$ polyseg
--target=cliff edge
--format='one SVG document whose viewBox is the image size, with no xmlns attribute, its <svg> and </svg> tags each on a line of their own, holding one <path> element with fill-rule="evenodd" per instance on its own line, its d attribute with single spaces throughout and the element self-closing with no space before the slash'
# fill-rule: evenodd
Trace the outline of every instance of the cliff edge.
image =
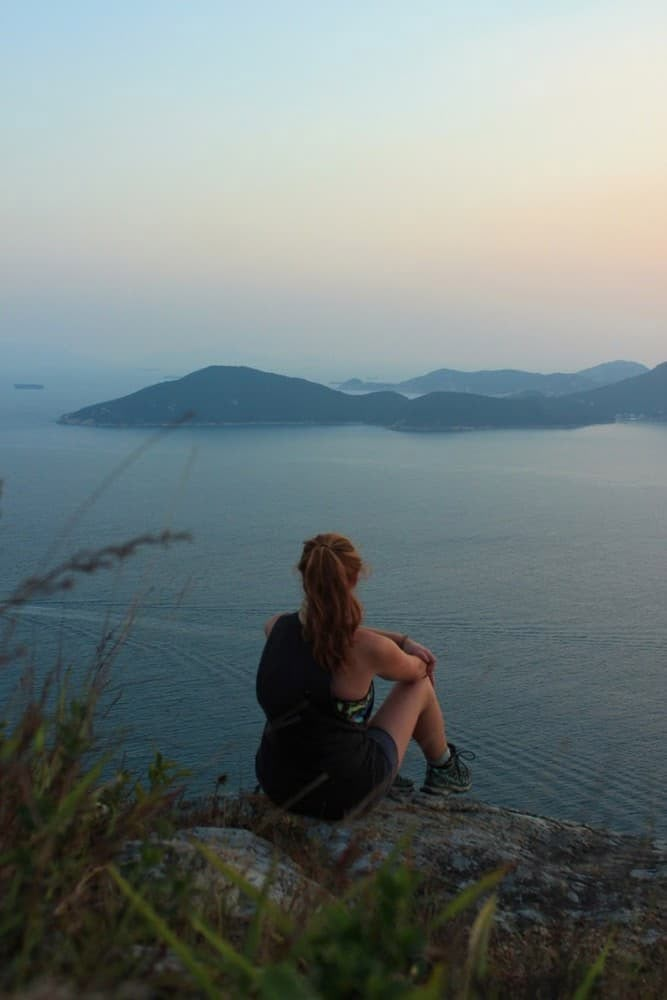
<svg viewBox="0 0 667 1000">
<path fill-rule="evenodd" d="M 178 834 L 183 847 L 189 841 L 203 841 L 260 885 L 278 861 L 297 886 L 301 878 L 312 890 L 313 872 L 300 870 L 304 838 L 317 849 L 323 868 L 345 869 L 348 879 L 370 873 L 396 852 L 421 873 L 429 893 L 442 896 L 443 903 L 493 870 L 504 868 L 506 872 L 499 886 L 496 924 L 513 935 L 529 928 L 594 927 L 614 928 L 616 941 L 641 950 L 658 947 L 667 950 L 667 843 L 650 837 L 630 836 L 487 805 L 470 798 L 449 798 L 436 810 L 413 800 L 385 800 L 366 816 L 334 825 L 282 814 L 259 795 L 237 800 L 230 814 L 231 827 L 195 826 Z M 291 824 L 295 851 L 290 849 L 290 838 L 280 834 L 281 824 Z M 278 903 L 287 891 L 274 884 Z M 248 827 L 242 837 L 238 826 Z"/>
</svg>

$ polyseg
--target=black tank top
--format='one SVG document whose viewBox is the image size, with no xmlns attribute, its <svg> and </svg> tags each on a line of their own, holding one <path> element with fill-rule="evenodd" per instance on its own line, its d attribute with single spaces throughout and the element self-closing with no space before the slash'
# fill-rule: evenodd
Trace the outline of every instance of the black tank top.
<svg viewBox="0 0 667 1000">
<path fill-rule="evenodd" d="M 363 802 L 391 771 L 391 764 L 377 742 L 369 737 L 366 724 L 349 721 L 338 712 L 330 691 L 331 675 L 314 660 L 311 646 L 304 638 L 298 615 L 294 613 L 278 618 L 267 640 L 259 665 L 256 685 L 257 699 L 268 718 L 256 758 L 256 773 L 261 786 L 272 800 L 294 812 L 331 819 L 340 818 Z"/>
<path fill-rule="evenodd" d="M 301 623 L 297 614 L 282 615 L 274 624 L 265 646 L 258 669 L 256 686 L 257 698 L 269 722 L 281 723 L 289 714 L 300 710 L 307 704 L 315 707 L 324 713 L 328 713 L 332 700 L 330 688 L 331 674 L 315 662 L 310 645 L 303 639 Z"/>
</svg>

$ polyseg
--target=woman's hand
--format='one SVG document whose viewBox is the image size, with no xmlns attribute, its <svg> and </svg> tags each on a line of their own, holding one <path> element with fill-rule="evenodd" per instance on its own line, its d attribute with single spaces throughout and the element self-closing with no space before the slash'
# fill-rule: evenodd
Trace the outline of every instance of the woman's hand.
<svg viewBox="0 0 667 1000">
<path fill-rule="evenodd" d="M 408 637 L 403 644 L 402 649 L 406 654 L 416 656 L 424 662 L 430 670 L 426 670 L 430 677 L 436 663 L 436 658 L 432 652 L 425 646 Z"/>
<path fill-rule="evenodd" d="M 377 654 L 380 661 L 374 670 L 377 675 L 388 680 L 410 681 L 428 677 L 432 684 L 436 661 L 436 657 L 427 647 L 405 635 L 362 626 L 356 632 L 356 642 L 377 636 L 390 641 L 389 645 L 382 644 L 378 647 L 374 641 L 370 646 L 370 656 Z M 423 671 L 415 672 L 415 666 L 407 668 L 404 658 L 397 651 L 418 659 L 424 665 Z"/>
</svg>

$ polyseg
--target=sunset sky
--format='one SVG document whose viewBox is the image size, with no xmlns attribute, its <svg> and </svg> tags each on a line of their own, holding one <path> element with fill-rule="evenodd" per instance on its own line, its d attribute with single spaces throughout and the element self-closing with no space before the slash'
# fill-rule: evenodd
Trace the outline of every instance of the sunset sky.
<svg viewBox="0 0 667 1000">
<path fill-rule="evenodd" d="M 654 365 L 667 359 L 667 3 L 647 0 L 472 0 L 467 2 L 239 0 L 10 0 L 3 5 L 0 38 L 3 162 L 0 238 L 1 336 L 6 358 L 67 356 L 188 371 L 210 363 L 239 364 L 319 378 L 410 376 L 438 367 L 573 370 L 620 357 Z"/>
</svg>

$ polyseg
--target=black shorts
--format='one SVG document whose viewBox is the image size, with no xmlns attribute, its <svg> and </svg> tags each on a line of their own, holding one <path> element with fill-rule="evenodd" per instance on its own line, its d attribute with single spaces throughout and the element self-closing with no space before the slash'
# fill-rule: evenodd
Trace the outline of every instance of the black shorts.
<svg viewBox="0 0 667 1000">
<path fill-rule="evenodd" d="M 398 750 L 394 739 L 389 732 L 378 726 L 372 726 L 367 729 L 367 735 L 381 747 L 387 759 L 388 765 L 392 773 L 392 781 L 398 770 Z"/>
<path fill-rule="evenodd" d="M 256 773 L 260 785 L 272 801 L 292 812 L 326 820 L 337 820 L 363 813 L 385 795 L 395 778 L 398 768 L 398 751 L 393 737 L 381 727 L 370 727 L 351 740 L 349 733 L 342 735 L 339 753 L 327 753 L 323 759 L 318 759 L 314 740 L 287 748 L 281 739 L 273 740 L 270 729 L 265 731 L 256 759 Z M 353 754 L 345 752 L 351 742 L 356 747 Z"/>
</svg>

